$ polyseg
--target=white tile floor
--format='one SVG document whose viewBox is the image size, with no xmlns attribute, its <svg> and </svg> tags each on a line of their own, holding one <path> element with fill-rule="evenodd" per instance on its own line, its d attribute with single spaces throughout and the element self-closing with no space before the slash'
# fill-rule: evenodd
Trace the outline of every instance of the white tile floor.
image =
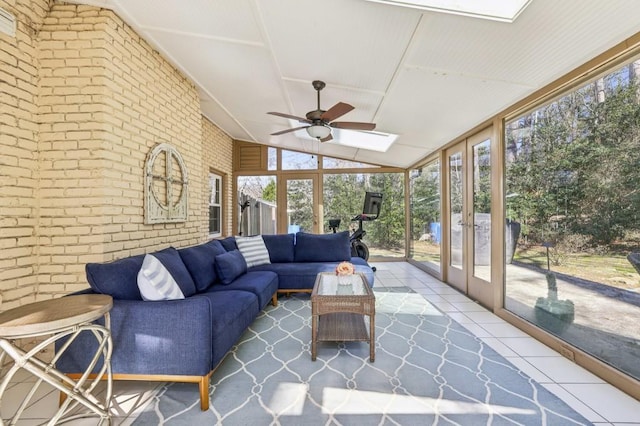
<svg viewBox="0 0 640 426">
<path fill-rule="evenodd" d="M 514 327 L 450 287 L 410 264 L 402 262 L 376 263 L 377 269 L 375 287 L 389 287 L 406 286 L 411 288 L 463 326 L 531 377 L 560 398 L 595 425 L 640 426 L 640 402 L 615 388 Z M 159 384 L 146 382 L 114 382 L 113 425 L 130 425 L 139 411 L 152 399 Z M 58 401 L 58 393 L 51 388 L 43 388 L 18 424 L 27 426 L 45 423 L 54 414 Z M 0 403 L 0 413 L 4 419 L 10 417 L 29 388 L 28 383 L 34 381 L 25 373 L 20 375 Z M 71 425 L 95 425 L 98 421 L 95 417 L 65 423 Z"/>
<path fill-rule="evenodd" d="M 610 385 L 594 375 L 495 315 L 442 282 L 408 263 L 395 262 L 374 264 L 377 268 L 375 287 L 407 286 L 411 288 L 479 338 L 531 377 L 560 398 L 595 425 L 613 425 L 640 426 L 640 402 Z"/>
</svg>

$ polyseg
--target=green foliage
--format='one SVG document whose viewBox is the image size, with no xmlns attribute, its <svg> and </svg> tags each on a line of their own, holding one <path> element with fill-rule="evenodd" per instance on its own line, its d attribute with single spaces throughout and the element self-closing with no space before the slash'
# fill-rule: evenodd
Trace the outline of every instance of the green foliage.
<svg viewBox="0 0 640 426">
<path fill-rule="evenodd" d="M 439 160 L 424 167 L 416 176 L 412 177 L 410 182 L 411 200 L 411 240 L 418 240 L 423 234 L 431 232 L 429 227 L 431 223 L 440 222 L 440 183 Z"/>
<path fill-rule="evenodd" d="M 324 189 L 323 199 L 324 205 L 325 227 L 328 231 L 328 219 L 341 219 L 341 230 L 349 227 L 353 230 L 357 228 L 357 223 L 350 221 L 355 215 L 362 212 L 365 194 L 368 191 L 384 193 L 380 215 L 376 221 L 364 222 L 363 227 L 367 233 L 366 240 L 369 246 L 383 248 L 394 248 L 403 247 L 404 243 L 404 175 L 400 173 L 372 173 L 370 174 L 325 174 L 323 183 Z"/>
<path fill-rule="evenodd" d="M 507 198 L 507 216 L 525 224 L 530 242 L 538 243 L 555 240 L 559 245 L 558 250 L 570 250 L 578 240 L 581 246 L 589 246 L 608 245 L 640 227 L 640 115 L 639 91 L 634 75 L 626 74 L 628 67 L 577 90 L 507 125 L 506 138 L 506 193 L 512 195 Z M 563 243 L 568 237 L 574 240 Z"/>
<path fill-rule="evenodd" d="M 263 200 L 275 203 L 276 201 L 276 184 L 275 179 L 271 179 L 268 183 L 263 189 L 262 194 L 262 198 Z"/>
</svg>

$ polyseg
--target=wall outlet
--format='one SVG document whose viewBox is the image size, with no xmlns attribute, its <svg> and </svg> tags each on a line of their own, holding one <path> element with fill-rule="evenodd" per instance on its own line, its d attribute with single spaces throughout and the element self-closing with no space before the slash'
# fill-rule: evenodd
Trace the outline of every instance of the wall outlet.
<svg viewBox="0 0 640 426">
<path fill-rule="evenodd" d="M 561 355 L 562 355 L 572 361 L 576 361 L 575 360 L 574 352 L 569 348 L 564 346 L 561 346 L 560 351 Z"/>
</svg>

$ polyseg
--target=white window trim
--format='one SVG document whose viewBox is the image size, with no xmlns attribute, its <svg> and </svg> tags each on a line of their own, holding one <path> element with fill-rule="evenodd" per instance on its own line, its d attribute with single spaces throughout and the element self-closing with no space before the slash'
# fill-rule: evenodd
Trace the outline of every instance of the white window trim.
<svg viewBox="0 0 640 426">
<path fill-rule="evenodd" d="M 209 200 L 208 207 L 218 206 L 220 210 L 220 221 L 219 226 L 220 228 L 218 232 L 210 233 L 208 234 L 210 238 L 215 237 L 220 237 L 222 234 L 223 222 L 222 224 L 223 218 L 224 201 L 223 197 L 224 193 L 223 182 L 223 177 L 217 173 L 209 172 Z M 215 186 L 211 184 L 214 179 L 219 182 L 219 193 L 218 195 L 219 203 L 213 203 L 214 197 Z M 208 215 L 207 227 L 208 229 L 211 217 Z"/>
</svg>

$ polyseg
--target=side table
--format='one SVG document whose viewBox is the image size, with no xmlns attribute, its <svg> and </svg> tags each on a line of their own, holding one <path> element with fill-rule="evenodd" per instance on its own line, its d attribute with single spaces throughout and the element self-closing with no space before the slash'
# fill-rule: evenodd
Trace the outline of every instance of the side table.
<svg viewBox="0 0 640 426">
<path fill-rule="evenodd" d="M 110 423 L 109 407 L 112 393 L 112 377 L 110 360 L 112 351 L 112 344 L 109 312 L 114 304 L 110 295 L 74 295 L 35 303 L 22 306 L 0 313 L 0 366 L 4 365 L 6 355 L 15 361 L 0 382 L 0 402 L 12 378 L 20 369 L 24 369 L 38 378 L 11 420 L 10 425 L 16 424 L 43 381 L 49 384 L 67 396 L 48 424 L 52 425 L 62 420 L 69 420 L 76 417 L 85 417 L 86 414 L 68 415 L 79 403 L 100 416 L 100 425 L 105 420 Z M 55 363 L 81 332 L 93 333 L 98 342 L 98 348 L 92 361 L 85 372 L 76 382 L 55 368 Z M 63 337 L 67 340 L 49 362 L 39 359 L 37 354 Z M 15 342 L 19 339 L 32 338 L 41 336 L 48 336 L 29 351 L 22 350 Z M 92 393 L 96 386 L 106 374 L 107 388 L 104 402 L 99 401 Z M 101 357 L 103 361 L 102 366 L 95 376 L 91 374 Z M 104 316 L 105 326 L 91 323 Z"/>
</svg>

